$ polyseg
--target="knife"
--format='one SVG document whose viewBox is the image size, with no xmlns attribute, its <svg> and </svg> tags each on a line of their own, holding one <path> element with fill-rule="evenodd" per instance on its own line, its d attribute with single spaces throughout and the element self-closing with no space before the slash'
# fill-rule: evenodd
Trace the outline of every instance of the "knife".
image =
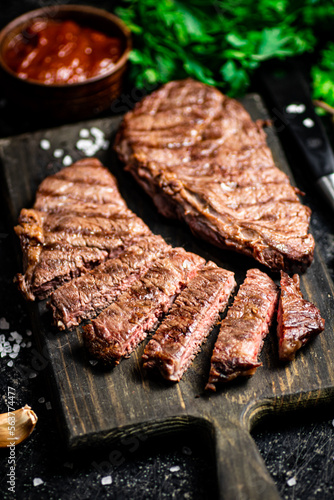
<svg viewBox="0 0 334 500">
<path fill-rule="evenodd" d="M 272 113 L 280 124 L 280 128 L 289 133 L 290 136 L 303 159 L 307 168 L 313 179 L 317 188 L 334 212 L 334 154 L 320 118 L 316 113 L 312 100 L 309 86 L 301 69 L 297 65 L 276 63 L 264 66 L 260 73 L 260 79 L 264 87 L 264 91 L 268 99 L 267 104 Z"/>
</svg>

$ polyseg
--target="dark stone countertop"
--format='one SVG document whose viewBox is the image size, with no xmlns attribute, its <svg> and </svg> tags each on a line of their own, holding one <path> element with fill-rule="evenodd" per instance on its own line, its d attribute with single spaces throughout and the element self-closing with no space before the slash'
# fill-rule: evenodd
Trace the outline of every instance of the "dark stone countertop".
<svg viewBox="0 0 334 500">
<path fill-rule="evenodd" d="M 31 331 L 26 305 L 16 289 L 13 278 L 18 269 L 18 264 L 14 255 L 12 228 L 6 227 L 3 205 L 0 218 L 0 362 L 1 412 L 7 412 L 8 387 L 14 394 L 14 403 L 16 408 L 29 404 L 37 414 L 39 419 L 33 434 L 15 449 L 16 477 L 16 498 L 8 490 L 9 455 L 6 449 L 0 451 L 1 472 L 0 483 L 2 498 L 35 499 L 92 499 L 99 498 L 144 500 L 153 499 L 186 499 L 191 500 L 215 498 L 215 466 L 207 444 L 188 434 L 177 435 L 173 441 L 162 438 L 151 442 L 144 441 L 131 448 L 119 450 L 114 446 L 107 449 L 70 454 L 62 445 L 57 423 L 57 415 L 52 407 L 47 381 L 47 367 L 38 353 Z M 252 434 L 282 497 L 288 500 L 328 500 L 334 498 L 334 407 L 328 407 L 291 415 L 261 423 Z M 285 149 L 299 187 L 307 193 L 304 201 L 313 209 L 312 230 L 333 279 L 334 277 L 334 235 L 333 218 L 301 170 L 297 159 L 286 141 Z M 4 100 L 0 88 L 0 138 L 40 128 L 31 117 L 21 116 L 12 110 Z M 1 7 L 1 27 L 21 13 L 53 2 L 42 2 L 38 0 L 25 0 L 24 2 L 12 1 Z M 110 2 L 80 2 L 108 8 Z M 116 448 L 121 453 L 113 454 Z"/>
</svg>

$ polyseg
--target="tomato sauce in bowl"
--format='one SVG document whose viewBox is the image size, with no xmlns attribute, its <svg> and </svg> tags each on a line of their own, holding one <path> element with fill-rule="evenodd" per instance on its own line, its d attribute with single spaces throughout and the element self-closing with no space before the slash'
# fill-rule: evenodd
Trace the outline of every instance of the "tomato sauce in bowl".
<svg viewBox="0 0 334 500">
<path fill-rule="evenodd" d="M 26 80 L 33 80 L 47 85 L 68 84 L 78 83 L 107 73 L 111 70 L 122 55 L 122 44 L 119 38 L 111 36 L 87 26 L 83 26 L 72 20 L 64 20 L 36 19 L 33 23 L 15 36 L 8 44 L 3 54 L 4 61 L 10 69 L 16 73 L 19 78 Z"/>
</svg>

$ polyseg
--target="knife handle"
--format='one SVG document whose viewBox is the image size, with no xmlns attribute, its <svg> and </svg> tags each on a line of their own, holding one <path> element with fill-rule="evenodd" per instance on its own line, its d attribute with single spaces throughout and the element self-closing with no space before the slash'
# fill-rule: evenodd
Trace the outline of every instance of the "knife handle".
<svg viewBox="0 0 334 500">
<path fill-rule="evenodd" d="M 289 133 L 308 168 L 315 181 L 334 172 L 334 155 L 322 123 L 315 111 L 312 101 L 308 85 L 301 71 L 297 68 L 287 64 L 283 66 L 278 66 L 262 69 L 260 78 L 264 86 L 265 95 L 268 99 L 267 104 L 274 117 L 280 124 L 278 131 L 285 131 Z"/>
</svg>

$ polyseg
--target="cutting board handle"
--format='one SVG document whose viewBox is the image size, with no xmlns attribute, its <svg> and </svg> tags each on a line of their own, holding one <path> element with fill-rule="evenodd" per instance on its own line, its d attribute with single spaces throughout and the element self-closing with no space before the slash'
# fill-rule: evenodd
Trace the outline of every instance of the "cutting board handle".
<svg viewBox="0 0 334 500">
<path fill-rule="evenodd" d="M 229 422 L 214 422 L 215 438 L 215 445 L 219 494 L 220 500 L 282 500 L 274 483 L 267 470 L 263 460 L 254 441 L 248 431 L 242 427 L 239 423 Z"/>
</svg>

